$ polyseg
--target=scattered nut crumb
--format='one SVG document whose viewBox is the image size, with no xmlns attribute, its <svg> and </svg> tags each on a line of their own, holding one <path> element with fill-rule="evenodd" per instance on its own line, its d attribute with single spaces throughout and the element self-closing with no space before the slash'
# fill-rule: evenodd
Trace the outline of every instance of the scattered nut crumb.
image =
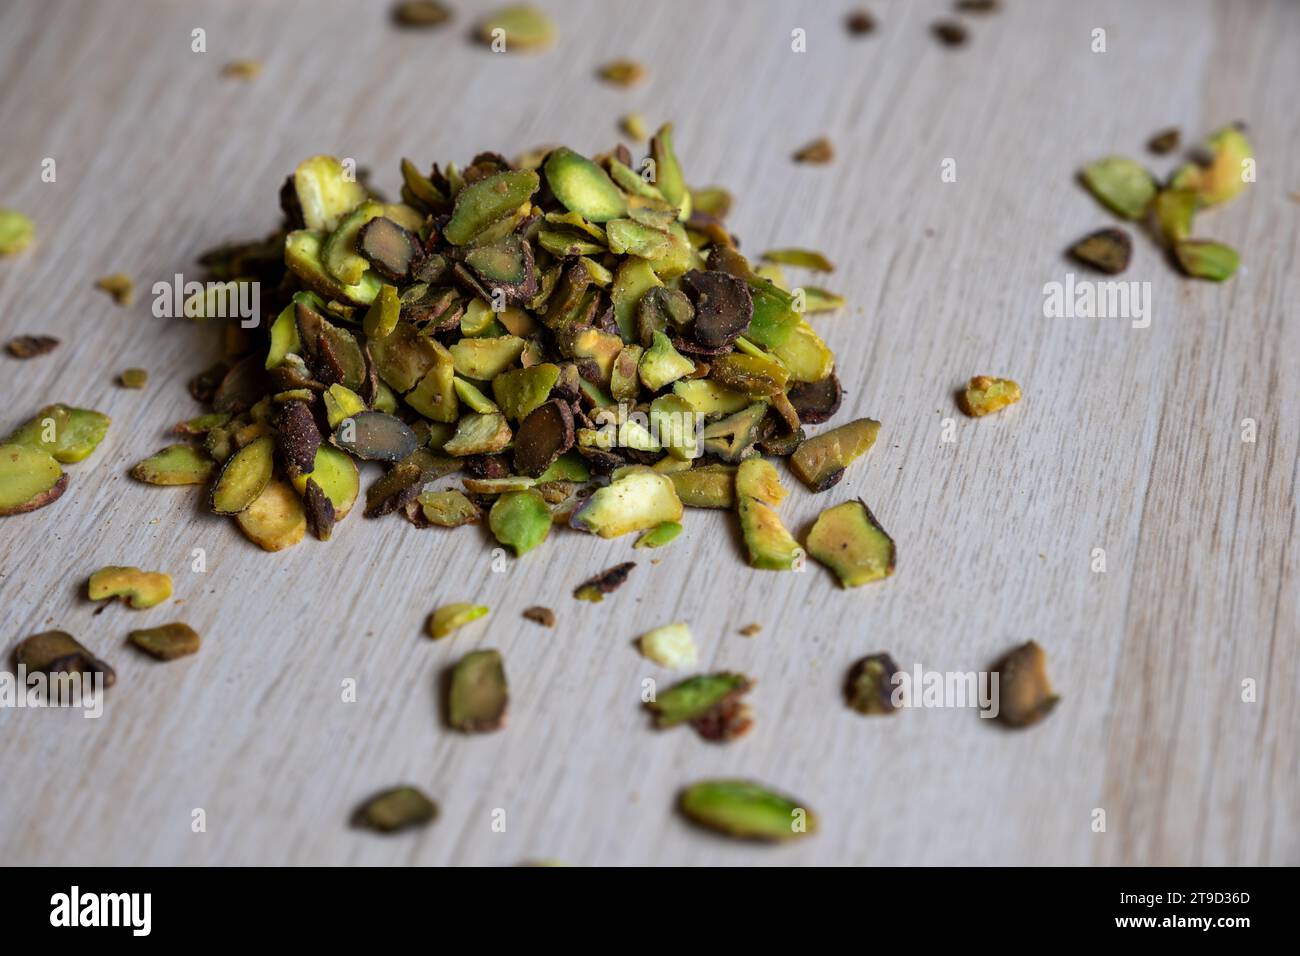
<svg viewBox="0 0 1300 956">
<path fill-rule="evenodd" d="M 262 66 L 259 61 L 251 59 L 237 59 L 224 65 L 221 72 L 223 77 L 245 80 L 252 80 L 261 72 Z"/>
<path fill-rule="evenodd" d="M 118 273 L 100 278 L 96 282 L 97 288 L 111 295 L 117 304 L 128 308 L 134 302 L 134 286 L 130 277 L 122 273 Z"/>
<path fill-rule="evenodd" d="M 832 161 L 834 154 L 833 147 L 829 139 L 822 137 L 807 144 L 797 151 L 793 157 L 796 162 L 821 165 Z"/>
<path fill-rule="evenodd" d="M 746 637 L 753 637 L 760 633 L 762 629 L 762 625 L 755 622 L 747 625 L 740 629 L 738 633 Z"/>
<path fill-rule="evenodd" d="M 20 359 L 28 359 L 49 353 L 60 344 L 60 340 L 54 337 L 43 335 L 21 335 L 12 339 L 7 343 L 6 348 L 13 357 Z"/>
<path fill-rule="evenodd" d="M 555 626 L 556 618 L 554 611 L 549 608 L 541 606 L 534 606 L 526 609 L 523 613 L 523 617 L 536 623 L 542 626 L 550 628 Z"/>
</svg>

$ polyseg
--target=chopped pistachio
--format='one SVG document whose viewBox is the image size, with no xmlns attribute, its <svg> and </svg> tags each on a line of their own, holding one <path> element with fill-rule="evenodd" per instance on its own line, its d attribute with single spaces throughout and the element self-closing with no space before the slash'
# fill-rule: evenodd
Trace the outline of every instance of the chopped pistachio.
<svg viewBox="0 0 1300 956">
<path fill-rule="evenodd" d="M 600 78 L 614 85 L 626 87 L 634 85 L 644 79 L 647 71 L 643 65 L 636 61 L 628 59 L 618 59 L 604 65 L 598 70 Z"/>
<path fill-rule="evenodd" d="M 214 461 L 199 447 L 187 444 L 174 444 L 137 463 L 130 472 L 132 477 L 148 484 L 168 486 L 181 485 L 199 485 L 207 483 L 215 466 Z"/>
<path fill-rule="evenodd" d="M 419 441 L 412 429 L 398 418 L 381 412 L 365 411 L 343 420 L 330 438 L 331 443 L 363 460 L 397 461 L 407 456 L 419 445 Z"/>
<path fill-rule="evenodd" d="M 115 671 L 111 666 L 96 657 L 71 635 L 64 631 L 52 630 L 27 637 L 18 644 L 14 651 L 15 664 L 25 669 L 28 674 L 40 673 L 47 674 L 76 673 L 87 675 L 101 674 L 104 687 L 112 686 L 116 680 Z"/>
<path fill-rule="evenodd" d="M 639 113 L 633 112 L 624 115 L 619 122 L 620 129 L 631 139 L 637 142 L 644 142 L 649 136 L 644 117 Z"/>
<path fill-rule="evenodd" d="M 488 614 L 489 607 L 461 602 L 440 606 L 430 616 L 427 627 L 429 636 L 435 640 L 445 637 L 457 629 Z"/>
<path fill-rule="evenodd" d="M 817 818 L 798 801 L 746 780 L 705 780 L 690 786 L 680 794 L 679 806 L 683 814 L 694 823 L 725 835 L 742 839 L 766 841 L 782 841 L 805 836 L 816 831 Z"/>
<path fill-rule="evenodd" d="M 632 569 L 636 566 L 635 562 L 623 562 L 585 581 L 575 589 L 573 596 L 577 599 L 597 603 L 601 602 L 606 594 L 614 592 L 626 581 Z"/>
<path fill-rule="evenodd" d="M 1173 244 L 1190 237 L 1193 218 L 1199 203 L 1196 192 L 1191 189 L 1166 188 L 1158 193 L 1151 207 L 1152 216 L 1160 234 L 1166 243 Z"/>
<path fill-rule="evenodd" d="M 266 488 L 273 476 L 275 440 L 268 436 L 262 436 L 246 445 L 226 460 L 211 492 L 210 501 L 212 510 L 219 514 L 236 514 L 248 508 Z"/>
<path fill-rule="evenodd" d="M 607 538 L 655 527 L 666 521 L 681 521 L 682 506 L 670 477 L 646 470 L 623 475 L 608 485 L 597 490 L 574 514 L 571 522 L 573 526 Z"/>
<path fill-rule="evenodd" d="M 554 27 L 544 11 L 530 4 L 506 6 L 480 21 L 476 32 L 480 40 L 496 49 L 498 38 L 504 42 L 503 50 L 508 51 L 514 48 L 529 50 L 542 48 L 550 44 L 554 37 Z"/>
<path fill-rule="evenodd" d="M 886 652 L 865 657 L 856 662 L 850 670 L 845 684 L 845 693 L 848 706 L 857 712 L 868 715 L 889 715 L 896 711 L 894 700 L 894 676 L 898 671 L 898 667 Z"/>
<path fill-rule="evenodd" d="M 20 359 L 29 359 L 50 353 L 60 344 L 60 340 L 54 337 L 45 335 L 20 335 L 9 340 L 6 344 L 6 348 L 13 357 Z"/>
<path fill-rule="evenodd" d="M 751 709 L 740 700 L 754 685 L 754 681 L 742 674 L 721 672 L 688 678 L 661 692 L 645 705 L 656 717 L 655 726 L 662 729 L 688 723 L 705 739 L 722 742 L 741 736 L 753 726 Z"/>
<path fill-rule="evenodd" d="M 691 202 L 682 171 L 674 149 L 672 124 L 668 123 L 660 127 L 651 141 L 651 153 L 656 165 L 655 184 L 666 201 L 679 209 L 679 218 L 684 220 L 689 218 L 691 213 Z"/>
<path fill-rule="evenodd" d="M 438 806 L 417 788 L 410 786 L 400 786 L 380 793 L 368 800 L 354 815 L 356 825 L 387 833 L 429 824 L 437 818 Z M 405 3 L 402 7 L 422 6 L 423 4 Z"/>
<path fill-rule="evenodd" d="M 845 306 L 846 302 L 844 297 L 821 287 L 811 286 L 802 286 L 805 305 L 804 312 L 810 314 L 837 310 Z"/>
<path fill-rule="evenodd" d="M 843 588 L 851 588 L 890 576 L 894 571 L 896 556 L 895 544 L 863 501 L 848 501 L 825 510 L 820 514 L 809 533 L 807 541 L 808 554 L 831 569 L 838 577 Z"/>
<path fill-rule="evenodd" d="M 656 391 L 695 371 L 695 363 L 681 355 L 664 332 L 656 330 L 653 334 L 653 344 L 644 352 L 638 365 L 638 375 L 645 388 Z"/>
<path fill-rule="evenodd" d="M 533 606 L 524 610 L 523 617 L 545 627 L 554 627 L 556 622 L 556 616 L 553 610 L 549 608 L 541 606 Z"/>
<path fill-rule="evenodd" d="M 1123 156 L 1109 156 L 1088 165 L 1082 172 L 1082 180 L 1096 198 L 1118 215 L 1131 219 L 1141 219 L 1158 190 L 1155 181 L 1151 175 L 1140 163 Z"/>
<path fill-rule="evenodd" d="M 994 669 L 999 676 L 999 718 L 1008 726 L 1020 728 L 1036 723 L 1048 715 L 1060 699 L 1054 692 L 1046 672 L 1046 654 L 1037 643 L 1030 641 L 1012 650 L 998 662 Z"/>
<path fill-rule="evenodd" d="M 14 515 L 36 510 L 57 500 L 67 487 L 68 477 L 63 472 L 58 461 L 40 449 L 17 444 L 0 444 L 0 516 Z"/>
<path fill-rule="evenodd" d="M 34 236 L 34 223 L 29 217 L 15 210 L 0 208 L 0 256 L 15 254 L 27 248 Z"/>
<path fill-rule="evenodd" d="M 829 139 L 825 137 L 821 137 L 807 144 L 796 151 L 793 158 L 796 162 L 820 165 L 830 163 L 834 155 L 833 147 Z"/>
<path fill-rule="evenodd" d="M 404 0 L 394 5 L 392 12 L 393 21 L 401 26 L 415 28 L 432 28 L 442 26 L 452 18 L 452 12 L 447 6 L 437 0 Z"/>
<path fill-rule="evenodd" d="M 640 651 L 644 657 L 664 667 L 671 669 L 687 669 L 695 666 L 698 661 L 698 652 L 688 625 L 684 623 L 675 623 L 656 628 L 643 634 L 638 641 Z"/>
<path fill-rule="evenodd" d="M 816 492 L 825 491 L 839 482 L 847 466 L 872 447 L 881 427 L 878 421 L 864 418 L 830 429 L 800 443 L 789 459 L 790 468 L 810 490 Z"/>
<path fill-rule="evenodd" d="M 168 661 L 199 652 L 201 641 L 200 635 L 188 625 L 180 622 L 176 622 L 156 627 L 131 631 L 128 635 L 128 640 L 143 651 L 159 660 Z"/>
<path fill-rule="evenodd" d="M 735 467 L 724 465 L 706 465 L 686 471 L 673 473 L 669 476 L 682 503 L 687 506 L 701 508 L 730 509 L 735 505 Z"/>
<path fill-rule="evenodd" d="M 1239 264 L 1238 254 L 1229 246 L 1209 240 L 1184 239 L 1177 242 L 1174 247 L 1175 257 L 1184 272 L 1191 276 L 1216 281 L 1225 281 L 1235 273 Z"/>
<path fill-rule="evenodd" d="M 496 453 L 510 445 L 512 434 L 504 416 L 499 413 L 471 413 L 461 417 L 457 425 L 455 436 L 443 446 L 443 452 L 449 455 L 460 456 Z"/>
<path fill-rule="evenodd" d="M 148 374 L 147 370 L 138 368 L 130 368 L 122 372 L 119 377 L 119 382 L 122 387 L 130 389 L 139 389 L 144 388 L 148 380 Z"/>
<path fill-rule="evenodd" d="M 259 61 L 252 59 L 236 59 L 225 64 L 220 72 L 223 77 L 245 80 L 253 80 L 261 71 L 262 65 Z"/>
<path fill-rule="evenodd" d="M 549 507 L 541 493 L 534 489 L 527 489 L 503 493 L 493 505 L 489 514 L 489 527 L 499 543 L 512 548 L 517 558 L 542 543 L 549 533 L 552 523 Z"/>
<path fill-rule="evenodd" d="M 964 412 L 972 417 L 980 417 L 997 411 L 1020 400 L 1021 396 L 1020 386 L 1012 380 L 982 376 L 975 376 L 961 395 L 961 405 Z"/>
<path fill-rule="evenodd" d="M 782 485 L 774 467 L 763 458 L 750 458 L 741 463 L 735 477 L 735 499 L 743 536 L 752 566 L 769 570 L 788 570 L 795 567 L 803 552 L 778 517 L 775 509 L 788 493 Z"/>
<path fill-rule="evenodd" d="M 235 515 L 240 530 L 254 543 L 266 551 L 274 552 L 288 548 L 300 542 L 305 535 L 307 523 L 303 503 L 290 485 L 283 481 L 276 479 L 267 483 L 258 496 L 244 509 Z"/>
<path fill-rule="evenodd" d="M 5 440 L 5 444 L 23 445 L 46 452 L 62 464 L 81 462 L 96 449 L 105 436 L 111 422 L 109 417 L 97 411 L 56 403 L 42 408 L 30 419 L 17 429 Z"/>
<path fill-rule="evenodd" d="M 822 253 L 812 250 L 797 248 L 782 248 L 764 252 L 761 257 L 770 262 L 799 267 L 816 271 L 833 272 L 835 267 Z"/>
<path fill-rule="evenodd" d="M 675 539 L 683 529 L 680 523 L 673 521 L 661 523 L 654 528 L 642 534 L 634 544 L 634 548 L 658 548 L 666 545 Z"/>
<path fill-rule="evenodd" d="M 479 650 L 465 655 L 454 667 L 451 674 L 448 698 L 448 723 L 455 729 L 469 734 L 497 730 L 504 724 L 508 705 L 508 690 L 501 654 L 495 650 Z"/>
<path fill-rule="evenodd" d="M 478 522 L 481 518 L 480 509 L 463 493 L 454 489 L 442 491 L 427 491 L 420 494 L 417 500 L 421 506 L 424 519 L 432 524 L 442 527 L 454 527 Z"/>
<path fill-rule="evenodd" d="M 91 601 L 96 601 L 121 597 L 128 606 L 134 609 L 145 609 L 155 606 L 172 595 L 172 581 L 169 575 L 161 572 L 146 572 L 134 567 L 109 566 L 92 573 L 88 583 L 88 596 Z"/>
<path fill-rule="evenodd" d="M 1246 164 L 1253 160 L 1253 149 L 1241 128 L 1229 125 L 1208 137 L 1207 146 L 1211 156 L 1210 164 L 1206 166 L 1194 165 L 1185 166 L 1176 173 L 1170 183 L 1171 188 L 1195 190 L 1200 206 L 1210 206 L 1229 200 L 1245 188 L 1248 180 L 1245 176 Z"/>
<path fill-rule="evenodd" d="M 457 194 L 451 219 L 443 230 L 444 238 L 453 245 L 463 245 L 481 237 L 488 229 L 512 214 L 537 191 L 541 182 L 536 172 L 529 170 L 501 172 L 468 185 Z"/>
<path fill-rule="evenodd" d="M 1148 142 L 1148 147 L 1150 151 L 1158 155 L 1164 155 L 1177 149 L 1181 141 L 1181 134 L 1178 128 L 1174 127 L 1163 130 L 1152 136 Z"/>
<path fill-rule="evenodd" d="M 109 294 L 119 306 L 128 307 L 134 302 L 134 286 L 130 277 L 122 273 L 118 273 L 98 279 L 95 284 L 97 288 Z"/>
<path fill-rule="evenodd" d="M 1107 274 L 1117 274 L 1123 272 L 1128 266 L 1132 250 L 1131 237 L 1124 230 L 1113 228 L 1105 228 L 1092 233 L 1074 245 L 1070 251 L 1075 258 Z"/>
<path fill-rule="evenodd" d="M 317 450 L 312 471 L 290 478 L 297 493 L 305 496 L 308 479 L 318 485 L 325 494 L 333 508 L 335 521 L 341 521 L 348 514 L 360 491 L 360 478 L 356 464 L 346 453 L 323 443 Z"/>
<path fill-rule="evenodd" d="M 760 633 L 762 629 L 762 624 L 756 623 L 751 623 L 739 629 L 738 633 L 746 637 L 753 637 Z"/>
</svg>

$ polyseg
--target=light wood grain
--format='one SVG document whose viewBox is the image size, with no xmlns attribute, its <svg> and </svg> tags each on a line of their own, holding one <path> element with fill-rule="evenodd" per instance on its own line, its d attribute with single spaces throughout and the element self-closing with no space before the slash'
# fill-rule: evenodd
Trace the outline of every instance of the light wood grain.
<svg viewBox="0 0 1300 956">
<path fill-rule="evenodd" d="M 0 632 L 6 644 L 53 625 L 72 630 L 119 671 L 102 720 L 56 711 L 0 710 L 0 861 L 13 864 L 508 864 L 549 857 L 577 864 L 1294 864 L 1300 861 L 1300 580 L 1296 542 L 1300 337 L 1296 324 L 1300 170 L 1300 4 L 1010 2 L 1004 14 L 972 21 L 969 46 L 945 51 L 927 32 L 947 3 L 872 2 L 881 27 L 864 40 L 843 34 L 840 3 L 550 2 L 560 42 L 542 55 L 498 56 L 465 41 L 471 3 L 453 28 L 427 35 L 394 31 L 377 4 L 14 1 L 0 9 L 0 202 L 36 218 L 38 245 L 0 264 L 0 336 L 47 331 L 65 344 L 39 361 L 0 361 L 5 431 L 51 400 L 101 408 L 114 419 L 108 438 L 53 507 L 0 522 Z M 848 396 L 840 420 L 867 414 L 885 423 L 878 446 L 826 495 L 793 491 L 783 514 L 801 532 L 824 506 L 862 495 L 900 544 L 899 572 L 887 583 L 842 593 L 821 568 L 790 575 L 747 569 L 728 515 L 689 511 L 684 536 L 658 556 L 568 532 L 497 575 L 485 533 L 417 531 L 398 519 L 347 519 L 332 540 L 267 556 L 199 506 L 195 492 L 139 486 L 125 472 L 196 410 L 184 383 L 215 354 L 215 331 L 150 316 L 149 285 L 193 270 L 198 251 L 275 227 L 275 190 L 300 157 L 323 151 L 354 157 L 394 192 L 401 155 L 426 163 L 558 142 L 594 152 L 615 142 L 617 116 L 630 109 L 674 122 L 689 180 L 735 191 L 733 227 L 751 253 L 779 244 L 818 247 L 840 266 L 828 282 L 854 305 L 815 323 L 835 350 Z M 1197 227 L 1243 251 L 1242 272 L 1222 287 L 1182 279 L 1141 236 L 1127 277 L 1152 283 L 1153 322 L 1042 318 L 1042 286 L 1070 271 L 1061 248 L 1112 220 L 1072 180 L 1082 162 L 1115 151 L 1139 156 L 1150 133 L 1177 124 L 1191 137 L 1245 119 L 1260 158 L 1258 184 Z M 905 667 L 974 671 L 1031 637 L 1046 646 L 1062 704 L 1029 732 L 1005 732 L 965 710 L 913 710 L 887 720 L 858 717 L 838 697 L 845 669 L 862 654 L 888 649 Z M 708 666 L 756 675 L 756 730 L 732 746 L 707 745 L 687 730 L 653 733 L 639 705 L 642 679 L 670 680 L 630 646 L 643 629 L 689 620 Z M 692 830 L 671 809 L 682 784 L 716 775 L 749 775 L 803 798 L 823 819 L 819 836 L 781 849 L 735 845 Z M 467 740 L 440 727 L 435 683 L 442 669 L 475 646 L 503 650 L 514 702 L 506 731 Z M 425 787 L 443 809 L 429 830 L 386 840 L 346 828 L 349 813 L 370 792 L 405 780 Z M 95 608 L 80 596 L 89 572 L 115 562 L 170 571 L 177 601 L 149 612 Z M 163 666 L 123 645 L 129 628 L 183 618 L 206 636 L 199 656 Z M 982 421 L 961 418 L 951 394 L 971 373 L 1010 374 L 1026 388 L 1019 407 Z M 447 600 L 480 600 L 494 609 L 485 624 L 436 645 L 420 635 L 428 611 Z M 640 562 L 624 589 L 598 606 L 569 597 L 578 581 L 629 556 Z M 648 64 L 649 82 L 624 92 L 594 82 L 595 66 L 624 54 Z M 92 288 L 98 275 L 126 270 L 145 294 L 126 311 Z M 823 133 L 839 153 L 831 167 L 795 167 L 788 154 Z M 219 77 L 225 61 L 259 58 L 266 70 L 249 84 Z M 116 389 L 114 376 L 129 365 L 151 370 L 146 392 Z M 561 623 L 551 632 L 519 618 L 533 603 L 554 606 Z M 1108 30 L 1108 53 L 1089 52 L 1092 28 Z M 191 549 L 207 550 L 208 573 L 190 573 Z M 208 53 L 190 52 L 192 28 L 207 30 Z M 57 159 L 57 183 L 40 182 L 42 158 Z M 808 53 L 790 52 L 794 27 L 807 30 Z M 957 160 L 957 183 L 939 181 L 943 158 Z M 340 702 L 343 679 L 358 681 L 358 702 Z M 1242 419 L 1258 421 L 1258 441 L 1241 442 Z M 1258 681 L 1258 702 L 1241 702 L 1244 678 Z M 208 832 L 191 833 L 191 810 L 202 807 Z M 1093 808 L 1106 809 L 1107 832 L 1091 832 Z M 1100 546 L 1108 571 L 1089 569 Z"/>
</svg>

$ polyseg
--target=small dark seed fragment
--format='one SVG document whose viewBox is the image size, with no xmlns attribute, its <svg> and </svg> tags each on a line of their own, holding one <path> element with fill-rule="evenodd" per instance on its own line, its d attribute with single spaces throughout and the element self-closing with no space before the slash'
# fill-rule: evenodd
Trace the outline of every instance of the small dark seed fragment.
<svg viewBox="0 0 1300 956">
<path fill-rule="evenodd" d="M 395 5 L 392 11 L 392 17 L 396 25 L 413 28 L 434 28 L 447 23 L 452 17 L 451 11 L 443 4 L 434 0 L 406 0 Z"/>
<path fill-rule="evenodd" d="M 1177 149 L 1182 141 L 1179 128 L 1174 127 L 1162 131 L 1154 135 L 1148 142 L 1148 147 L 1151 152 L 1157 155 L 1164 155 Z"/>
<path fill-rule="evenodd" d="M 873 15 L 863 7 L 852 11 L 846 16 L 845 23 L 846 29 L 851 35 L 858 36 L 869 34 L 875 30 L 877 24 Z"/>
<path fill-rule="evenodd" d="M 979 14 L 999 12 L 1001 6 L 1001 0 L 957 0 L 955 6 L 958 11 L 964 13 L 981 13 Z"/>
<path fill-rule="evenodd" d="M 7 343 L 6 348 L 13 357 L 20 359 L 28 359 L 49 353 L 60 344 L 60 340 L 52 336 L 40 335 L 21 335 L 12 339 Z"/>
<path fill-rule="evenodd" d="M 367 411 L 343 420 L 330 439 L 331 443 L 357 457 L 368 460 L 399 461 L 413 452 L 419 443 L 414 431 L 398 418 L 383 412 Z"/>
<path fill-rule="evenodd" d="M 636 566 L 636 562 L 624 562 L 606 570 L 582 583 L 574 592 L 574 598 L 595 602 L 603 601 L 603 596 L 617 590 L 627 579 L 632 569 Z"/>
<path fill-rule="evenodd" d="M 548 628 L 554 627 L 556 622 L 556 616 L 553 610 L 549 608 L 540 606 L 534 606 L 527 609 L 523 612 L 523 617 Z"/>
<path fill-rule="evenodd" d="M 1071 249 L 1071 254 L 1078 260 L 1108 274 L 1117 274 L 1123 272 L 1128 266 L 1132 250 L 1132 239 L 1125 231 L 1115 228 L 1105 228 L 1091 234 L 1074 245 Z"/>
<path fill-rule="evenodd" d="M 793 157 L 796 162 L 812 164 L 826 164 L 832 161 L 834 154 L 833 148 L 829 138 L 822 137 L 805 145 L 796 152 Z"/>
<path fill-rule="evenodd" d="M 288 472 L 292 476 L 311 473 L 314 468 L 316 454 L 321 442 L 321 436 L 310 407 L 305 401 L 295 400 L 283 404 L 276 420 L 277 445 Z"/>
<path fill-rule="evenodd" d="M 1053 691 L 1046 670 L 1046 654 L 1036 642 L 1030 641 L 1009 652 L 993 667 L 999 676 L 999 719 L 1010 727 L 1025 727 L 1036 723 L 1048 715 L 1060 699 Z"/>
<path fill-rule="evenodd" d="M 514 464 L 520 474 L 538 478 L 563 453 L 569 450 L 574 442 L 574 423 L 571 408 L 566 402 L 551 399 L 529 413 L 522 422 L 515 436 Z"/>
<path fill-rule="evenodd" d="M 415 241 L 411 234 L 390 219 L 381 216 L 367 222 L 359 231 L 357 237 L 357 248 L 379 274 L 392 281 L 405 281 L 409 273 L 411 262 L 417 252 Z"/>
<path fill-rule="evenodd" d="M 893 700 L 893 676 L 899 669 L 888 653 L 880 653 L 865 657 L 855 663 L 849 672 L 845 687 L 846 700 L 849 707 L 861 713 L 870 715 L 891 714 L 896 710 Z"/>
<path fill-rule="evenodd" d="M 168 661 L 198 652 L 201 644 L 200 635 L 185 623 L 177 622 L 156 627 L 131 631 L 127 639 L 138 648 L 159 660 Z"/>
<path fill-rule="evenodd" d="M 38 672 L 48 674 L 65 673 L 102 674 L 105 687 L 112 686 L 117 678 L 113 668 L 95 656 L 67 632 L 53 630 L 30 636 L 19 643 L 14 651 L 15 664 L 24 667 L 29 674 Z"/>
<path fill-rule="evenodd" d="M 307 478 L 304 495 L 304 507 L 308 531 L 320 541 L 329 541 L 336 518 L 333 503 L 313 479 Z"/>
<path fill-rule="evenodd" d="M 381 793 L 371 798 L 359 808 L 354 816 L 354 824 L 384 832 L 393 832 L 409 827 L 428 824 L 436 818 L 438 811 L 437 805 L 417 788 L 409 786 L 402 786 Z"/>
<path fill-rule="evenodd" d="M 932 32 L 940 42 L 949 47 L 958 47 L 964 45 L 968 38 L 968 31 L 962 24 L 952 21 L 939 21 L 932 25 Z"/>
<path fill-rule="evenodd" d="M 228 369 L 210 397 L 215 412 L 237 413 L 248 410 L 269 391 L 269 382 L 264 366 L 264 359 L 258 356 L 249 356 Z"/>
<path fill-rule="evenodd" d="M 808 383 L 800 382 L 791 386 L 787 394 L 788 399 L 798 414 L 801 424 L 820 424 L 830 419 L 840 408 L 842 401 L 842 389 L 837 375 L 833 371 L 830 375 L 820 381 Z"/>
<path fill-rule="evenodd" d="M 753 315 L 753 305 L 748 283 L 721 271 L 702 272 L 694 270 L 683 276 L 682 283 L 693 303 L 695 311 L 694 338 L 707 348 L 729 346 L 748 329 Z"/>
</svg>

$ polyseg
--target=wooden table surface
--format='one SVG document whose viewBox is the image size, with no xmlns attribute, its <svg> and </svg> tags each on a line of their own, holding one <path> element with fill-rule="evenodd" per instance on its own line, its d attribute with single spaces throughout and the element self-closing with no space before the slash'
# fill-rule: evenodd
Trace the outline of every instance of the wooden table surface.
<svg viewBox="0 0 1300 956">
<path fill-rule="evenodd" d="M 842 30 L 843 3 L 549 2 L 559 40 L 543 54 L 494 54 L 466 37 L 479 5 L 458 0 L 455 26 L 428 34 L 395 30 L 380 3 L 13 0 L 0 11 L 0 203 L 33 216 L 39 241 L 0 264 L 0 338 L 41 331 L 64 339 L 53 355 L 22 363 L 0 355 L 3 431 L 53 400 L 101 409 L 114 419 L 107 438 L 52 507 L 0 521 L 0 633 L 7 644 L 56 625 L 77 635 L 118 670 L 101 720 L 67 711 L 0 709 L 0 863 L 506 865 L 547 858 L 577 864 L 1300 864 L 1300 576 L 1297 541 L 1300 206 L 1300 3 L 1014 1 L 999 15 L 969 19 L 970 43 L 946 50 L 928 32 L 949 3 L 873 1 L 877 32 L 855 39 Z M 425 164 L 560 142 L 594 153 L 616 142 L 618 116 L 630 110 L 674 123 L 689 183 L 726 185 L 737 197 L 731 225 L 751 254 L 781 244 L 819 248 L 838 265 L 827 280 L 852 306 L 814 321 L 836 354 L 847 397 L 838 421 L 866 415 L 884 422 L 877 446 L 830 492 L 812 496 L 790 477 L 784 520 L 801 536 L 821 508 L 861 495 L 899 543 L 898 573 L 889 581 L 845 593 L 820 566 L 789 574 L 748 569 L 730 514 L 688 511 L 682 538 L 658 554 L 560 529 L 539 550 L 495 573 L 486 532 L 417 530 L 399 519 L 348 518 L 331 541 L 266 555 L 198 504 L 198 492 L 136 484 L 129 466 L 167 443 L 170 425 L 199 412 L 184 383 L 216 356 L 216 329 L 151 315 L 151 284 L 197 273 L 199 251 L 275 228 L 279 184 L 300 158 L 323 151 L 353 157 L 393 193 L 401 155 Z M 1259 180 L 1229 206 L 1199 216 L 1196 230 L 1241 250 L 1242 270 L 1223 286 L 1181 278 L 1143 234 L 1124 278 L 1151 283 L 1150 327 L 1121 318 L 1044 318 L 1043 287 L 1075 270 L 1061 251 L 1082 234 L 1115 222 L 1074 180 L 1082 163 L 1112 152 L 1144 157 L 1163 175 L 1175 162 L 1144 153 L 1151 133 L 1175 124 L 1189 141 L 1237 119 L 1249 124 Z M 1013 733 L 962 709 L 911 709 L 886 720 L 860 717 L 841 703 L 842 678 L 854 659 L 885 649 L 907 670 L 973 671 L 1030 638 L 1044 645 L 1062 703 L 1042 725 Z M 730 746 L 651 729 L 639 703 L 643 679 L 672 680 L 631 646 L 648 627 L 689 621 L 706 667 L 753 674 L 756 729 Z M 711 776 L 749 776 L 799 797 L 820 816 L 819 834 L 783 848 L 735 844 L 689 827 L 672 809 L 681 786 Z M 444 667 L 477 646 L 502 650 L 513 696 L 508 728 L 468 739 L 440 726 L 437 681 Z M 423 786 L 442 806 L 426 830 L 386 838 L 347 827 L 360 800 L 401 781 Z M 89 573 L 111 563 L 171 572 L 176 599 L 152 611 L 97 610 L 83 595 Z M 1026 395 L 1012 410 L 978 421 L 956 412 L 953 390 L 977 372 L 1017 378 Z M 205 635 L 198 656 L 162 665 L 124 645 L 127 630 L 178 619 Z M 421 635 L 430 609 L 456 599 L 490 604 L 490 618 L 440 643 Z M 624 589 L 597 606 L 570 597 L 581 579 L 627 558 L 639 561 Z M 632 91 L 597 83 L 594 68 L 617 55 L 644 61 L 650 78 Z M 119 309 L 92 282 L 116 270 L 132 275 L 141 295 Z M 791 151 L 822 134 L 837 148 L 831 166 L 795 166 Z M 254 81 L 221 78 L 223 64 L 247 56 L 265 64 Z M 151 371 L 146 391 L 118 389 L 115 375 L 133 365 Z M 535 603 L 557 610 L 553 632 L 520 618 Z M 191 51 L 192 29 L 206 30 L 206 54 Z M 806 30 L 807 52 L 791 51 L 794 28 Z M 1093 29 L 1106 30 L 1107 52 L 1092 52 Z M 43 159 L 56 160 L 56 182 L 41 181 Z"/>
</svg>

